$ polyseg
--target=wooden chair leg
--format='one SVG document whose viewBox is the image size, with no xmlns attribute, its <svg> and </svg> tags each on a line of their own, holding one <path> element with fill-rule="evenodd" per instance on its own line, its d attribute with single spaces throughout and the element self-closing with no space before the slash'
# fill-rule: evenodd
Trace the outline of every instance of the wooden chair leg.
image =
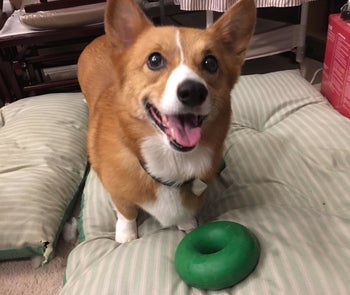
<svg viewBox="0 0 350 295">
<path fill-rule="evenodd" d="M 10 102 L 10 94 L 7 88 L 5 81 L 3 77 L 0 72 L 0 107 L 1 107 L 7 103 Z"/>
<path fill-rule="evenodd" d="M 23 94 L 13 70 L 11 66 L 8 62 L 5 62 L 0 60 L 0 65 L 2 78 L 4 82 L 7 87 L 5 86 L 9 94 L 6 99 L 7 102 L 12 102 L 11 96 L 12 94 L 14 95 L 16 100 L 22 98 L 23 98 Z"/>
</svg>

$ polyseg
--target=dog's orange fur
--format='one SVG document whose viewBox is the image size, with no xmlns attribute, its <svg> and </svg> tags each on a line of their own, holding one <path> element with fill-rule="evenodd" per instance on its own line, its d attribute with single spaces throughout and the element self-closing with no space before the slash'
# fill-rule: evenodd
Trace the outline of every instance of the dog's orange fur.
<svg viewBox="0 0 350 295">
<path fill-rule="evenodd" d="M 242 0 L 228 11 L 208 30 L 168 27 L 154 27 L 132 0 L 108 0 L 105 18 L 105 27 L 106 33 L 89 44 L 80 57 L 78 68 L 78 78 L 89 107 L 89 119 L 88 150 L 91 164 L 109 193 L 119 212 L 129 219 L 137 218 L 137 205 L 156 199 L 155 192 L 160 184 L 151 178 L 140 166 L 139 161 L 143 161 L 140 148 L 144 138 L 159 132 L 150 122 L 143 106 L 144 97 L 150 97 L 155 105 L 159 105 L 165 85 L 171 73 L 180 64 L 180 55 L 175 36 L 179 29 L 184 59 L 184 63 L 206 82 L 211 100 L 211 113 L 203 124 L 200 144 L 211 149 L 213 153 L 212 167 L 201 175 L 194 175 L 207 181 L 213 178 L 221 160 L 224 140 L 229 127 L 231 115 L 230 104 L 230 91 L 238 78 L 255 22 L 255 0 Z M 166 68 L 159 71 L 150 71 L 145 64 L 151 52 L 161 52 L 167 61 Z M 219 62 L 219 71 L 214 74 L 206 73 L 199 66 L 205 54 L 215 55 Z M 202 202 L 202 198 L 193 195 L 187 188 L 182 187 L 183 205 L 198 208 Z"/>
</svg>

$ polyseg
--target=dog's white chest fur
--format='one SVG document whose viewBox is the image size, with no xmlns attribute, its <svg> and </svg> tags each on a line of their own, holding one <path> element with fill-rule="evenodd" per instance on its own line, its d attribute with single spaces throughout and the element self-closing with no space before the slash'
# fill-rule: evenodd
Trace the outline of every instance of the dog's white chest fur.
<svg viewBox="0 0 350 295">
<path fill-rule="evenodd" d="M 152 175 L 165 182 L 169 181 L 181 183 L 190 179 L 198 177 L 210 168 L 212 164 L 212 153 L 211 149 L 200 145 L 196 147 L 193 151 L 186 153 L 182 153 L 174 150 L 170 145 L 167 139 L 161 133 L 156 135 L 146 138 L 142 145 L 141 151 L 146 164 L 146 168 Z M 183 206 L 179 188 L 164 185 L 160 185 L 156 193 L 156 200 L 152 202 L 148 202 L 141 205 L 142 208 L 153 216 L 164 226 L 176 225 L 183 229 L 189 229 L 187 223 L 193 224 L 193 220 L 194 212 Z"/>
<path fill-rule="evenodd" d="M 184 222 L 191 222 L 195 213 L 183 206 L 179 188 L 161 185 L 158 189 L 156 193 L 156 201 L 152 202 L 143 203 L 141 206 L 144 210 L 156 218 L 160 222 L 162 226 L 167 227 L 174 225 L 180 225 Z"/>
</svg>

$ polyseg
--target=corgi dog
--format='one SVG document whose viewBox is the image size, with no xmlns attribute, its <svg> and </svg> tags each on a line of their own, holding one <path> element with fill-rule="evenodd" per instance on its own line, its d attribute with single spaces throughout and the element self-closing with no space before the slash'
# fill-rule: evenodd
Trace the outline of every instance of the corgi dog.
<svg viewBox="0 0 350 295">
<path fill-rule="evenodd" d="M 89 108 L 88 151 L 91 165 L 111 197 L 117 214 L 115 240 L 121 244 L 137 238 L 136 218 L 140 207 L 155 218 L 165 227 L 176 226 L 181 230 L 189 231 L 197 226 L 196 213 L 201 207 L 204 199 L 203 192 L 206 186 L 215 175 L 221 162 L 224 142 L 231 120 L 230 93 L 239 76 L 249 41 L 254 30 L 256 14 L 255 0 L 240 0 L 227 11 L 209 29 L 199 29 L 169 26 L 154 27 L 134 0 L 108 0 L 105 15 L 105 34 L 92 41 L 83 51 L 78 62 L 78 79 Z"/>
</svg>

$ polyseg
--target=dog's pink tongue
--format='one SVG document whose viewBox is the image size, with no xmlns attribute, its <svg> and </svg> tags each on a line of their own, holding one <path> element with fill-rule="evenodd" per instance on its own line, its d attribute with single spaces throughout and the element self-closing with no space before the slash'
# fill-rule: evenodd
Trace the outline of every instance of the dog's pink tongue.
<svg viewBox="0 0 350 295">
<path fill-rule="evenodd" d="M 179 144 L 185 147 L 192 147 L 196 145 L 199 141 L 201 137 L 201 128 L 195 125 L 194 118 L 190 119 L 182 120 L 177 116 L 169 115 L 168 118 L 168 135 L 172 136 L 176 141 Z"/>
</svg>

